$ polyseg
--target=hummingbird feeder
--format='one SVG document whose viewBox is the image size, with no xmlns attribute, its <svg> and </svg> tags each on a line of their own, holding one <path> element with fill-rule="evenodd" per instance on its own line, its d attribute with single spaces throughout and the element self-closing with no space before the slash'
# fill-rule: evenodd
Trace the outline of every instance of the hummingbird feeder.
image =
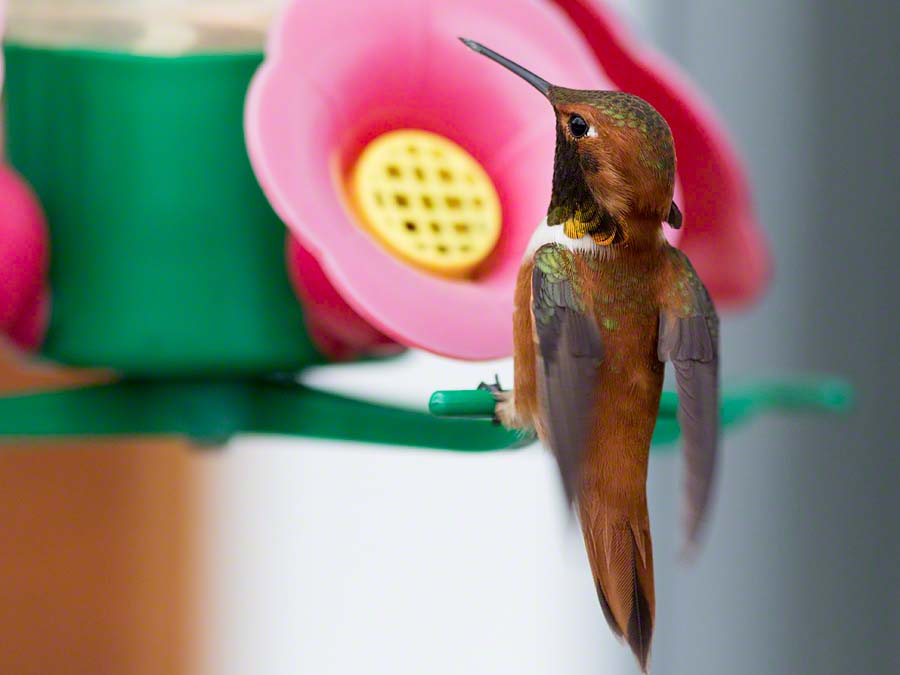
<svg viewBox="0 0 900 675">
<path fill-rule="evenodd" d="M 0 399 L 0 436 L 179 434 L 216 444 L 243 430 L 464 450 L 509 447 L 519 439 L 485 420 L 449 419 L 340 397 L 298 385 L 295 375 L 307 366 L 394 354 L 408 346 L 462 359 L 498 358 L 511 354 L 512 289 L 519 260 L 549 198 L 553 147 L 542 102 L 500 72 L 472 69 L 471 54 L 456 41 L 459 34 L 485 40 L 512 57 L 539 63 L 546 76 L 573 87 L 626 89 L 647 99 L 668 119 L 676 140 L 684 226 L 678 244 L 688 253 L 718 303 L 737 307 L 760 295 L 767 281 L 767 252 L 750 203 L 744 172 L 713 115 L 673 68 L 638 45 L 600 0 L 506 3 L 499 0 L 334 0 L 330 3 L 289 1 L 270 28 L 264 54 L 262 22 L 216 22 L 173 11 L 125 18 L 69 15 L 59 31 L 44 36 L 39 4 L 20 2 L 7 27 L 5 124 L 8 162 L 29 182 L 46 215 L 46 225 L 30 190 L 6 168 L 0 170 L 0 333 L 36 358 L 70 368 L 103 368 L 111 382 L 57 391 L 25 392 Z M 441 415 L 482 416 L 484 399 L 470 391 L 441 409 Z"/>
</svg>

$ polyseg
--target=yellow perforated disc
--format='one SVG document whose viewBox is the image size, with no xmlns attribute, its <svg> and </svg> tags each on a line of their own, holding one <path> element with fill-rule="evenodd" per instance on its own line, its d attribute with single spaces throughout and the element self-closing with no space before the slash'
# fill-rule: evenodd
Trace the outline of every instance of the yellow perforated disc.
<svg viewBox="0 0 900 675">
<path fill-rule="evenodd" d="M 455 277 L 467 277 L 485 260 L 497 243 L 501 226 L 500 202 L 491 179 L 476 160 L 460 146 L 437 134 L 419 130 L 398 130 L 381 135 L 366 146 L 353 169 L 350 182 L 350 198 L 361 220 L 371 233 L 390 251 L 417 266 L 434 273 Z"/>
</svg>

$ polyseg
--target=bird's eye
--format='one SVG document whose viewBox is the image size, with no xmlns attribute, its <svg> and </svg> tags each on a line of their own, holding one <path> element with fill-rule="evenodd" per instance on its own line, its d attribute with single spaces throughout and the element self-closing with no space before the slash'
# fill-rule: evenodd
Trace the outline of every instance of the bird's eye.
<svg viewBox="0 0 900 675">
<path fill-rule="evenodd" d="M 573 137 L 578 138 L 584 137 L 588 132 L 590 128 L 587 122 L 578 114 L 571 116 L 568 123 L 569 129 Z"/>
</svg>

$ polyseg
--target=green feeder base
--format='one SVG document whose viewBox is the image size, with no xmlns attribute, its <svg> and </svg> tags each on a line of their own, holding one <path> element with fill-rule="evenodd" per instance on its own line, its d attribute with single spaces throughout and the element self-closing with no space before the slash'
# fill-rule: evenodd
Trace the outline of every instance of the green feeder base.
<svg viewBox="0 0 900 675">
<path fill-rule="evenodd" d="M 80 367 L 107 367 L 130 377 L 250 377 L 295 370 L 328 361 L 308 336 L 302 309 L 289 281 L 285 257 L 285 230 L 258 185 L 248 159 L 243 132 L 243 110 L 247 88 L 262 59 L 262 53 L 189 55 L 173 57 L 7 44 L 4 98 L 8 161 L 32 184 L 47 215 L 50 237 L 52 312 L 41 355 L 55 362 Z"/>
</svg>

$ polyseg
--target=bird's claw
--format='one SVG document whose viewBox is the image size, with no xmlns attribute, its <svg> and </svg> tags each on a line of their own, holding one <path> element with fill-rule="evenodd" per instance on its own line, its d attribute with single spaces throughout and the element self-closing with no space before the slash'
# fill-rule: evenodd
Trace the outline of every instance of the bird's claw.
<svg viewBox="0 0 900 675">
<path fill-rule="evenodd" d="M 495 379 L 494 383 L 481 382 L 476 389 L 481 390 L 486 390 L 492 393 L 495 402 L 495 406 L 492 418 L 493 423 L 498 426 L 502 423 L 497 413 L 496 404 L 503 400 L 502 394 L 506 391 L 502 387 L 499 380 L 499 375 L 495 373 Z"/>
<path fill-rule="evenodd" d="M 499 375 L 495 374 L 495 382 L 490 384 L 485 382 L 481 382 L 476 389 L 483 390 L 487 390 L 495 394 L 505 391 L 502 387 L 499 380 Z"/>
</svg>

